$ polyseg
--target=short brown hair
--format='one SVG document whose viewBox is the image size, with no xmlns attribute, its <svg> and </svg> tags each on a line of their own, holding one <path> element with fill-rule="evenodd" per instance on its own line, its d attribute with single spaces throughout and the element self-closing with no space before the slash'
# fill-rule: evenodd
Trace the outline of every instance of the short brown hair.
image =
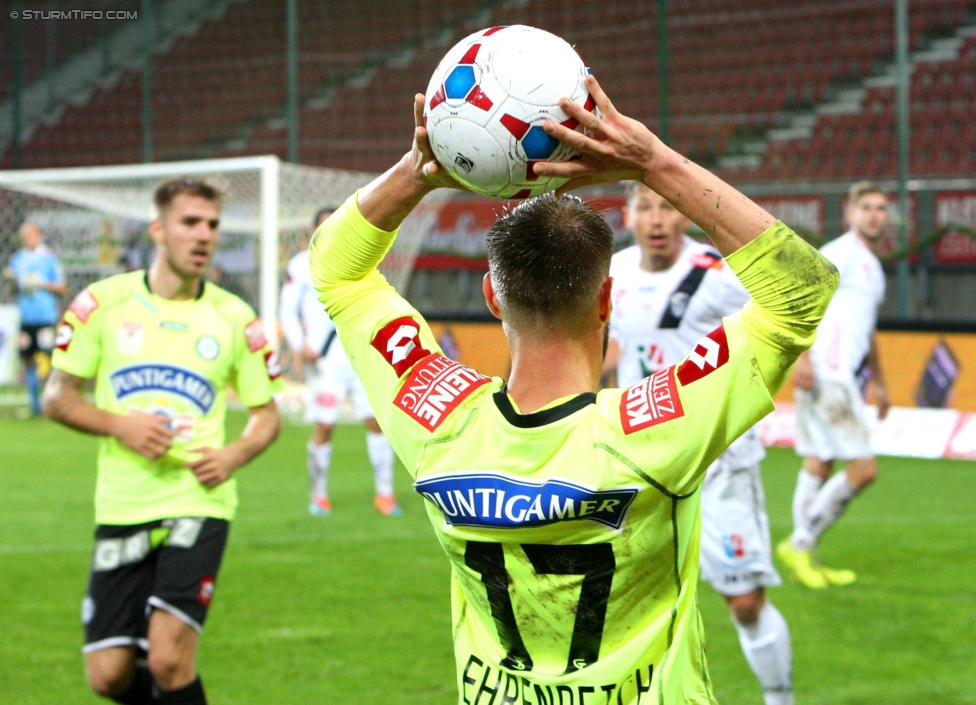
<svg viewBox="0 0 976 705">
<path fill-rule="evenodd" d="M 224 195 L 221 189 L 206 180 L 193 177 L 177 177 L 164 180 L 155 189 L 153 201 L 159 214 L 163 213 L 171 204 L 177 195 L 184 194 L 195 196 L 220 204 Z"/>
<path fill-rule="evenodd" d="M 887 198 L 887 194 L 876 182 L 869 180 L 862 180 L 851 185 L 848 194 L 848 202 L 851 206 L 857 204 L 862 197 L 869 194 L 879 194 Z"/>
<path fill-rule="evenodd" d="M 489 229 L 487 241 L 488 262 L 495 294 L 506 318 L 518 328 L 559 326 L 574 333 L 582 317 L 596 301 L 600 287 L 608 275 L 613 248 L 613 235 L 607 221 L 578 197 L 547 194 L 521 203 L 497 220 Z"/>
</svg>

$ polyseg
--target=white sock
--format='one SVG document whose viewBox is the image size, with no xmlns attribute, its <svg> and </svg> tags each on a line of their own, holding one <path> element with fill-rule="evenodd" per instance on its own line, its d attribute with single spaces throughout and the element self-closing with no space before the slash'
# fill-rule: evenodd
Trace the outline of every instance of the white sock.
<svg viewBox="0 0 976 705">
<path fill-rule="evenodd" d="M 857 490 L 851 484 L 845 472 L 838 472 L 829 480 L 822 487 L 810 507 L 807 528 L 814 547 L 821 535 L 841 516 L 850 500 L 857 494 Z"/>
<path fill-rule="evenodd" d="M 393 479 L 394 453 L 388 441 L 383 433 L 367 431 L 366 438 L 368 455 L 374 470 L 374 480 L 377 495 L 389 496 L 394 494 Z"/>
<path fill-rule="evenodd" d="M 817 494 L 824 482 L 822 478 L 801 468 L 798 474 L 797 481 L 794 493 L 792 507 L 794 531 L 793 536 L 793 542 L 794 548 L 803 549 L 802 544 L 810 543 L 807 529 L 809 522 L 809 510 Z"/>
<path fill-rule="evenodd" d="M 764 705 L 794 705 L 793 692 L 764 692 Z"/>
<path fill-rule="evenodd" d="M 328 472 L 331 460 L 332 446 L 331 441 L 317 446 L 310 442 L 307 446 L 307 462 L 310 485 L 310 495 L 313 500 L 318 497 L 328 498 Z"/>
<path fill-rule="evenodd" d="M 744 655 L 762 687 L 766 705 L 793 705 L 792 682 L 792 654 L 790 633 L 786 621 L 772 603 L 767 599 L 760 611 L 755 623 L 747 625 L 740 624 L 733 615 L 732 620 L 737 632 Z"/>
</svg>

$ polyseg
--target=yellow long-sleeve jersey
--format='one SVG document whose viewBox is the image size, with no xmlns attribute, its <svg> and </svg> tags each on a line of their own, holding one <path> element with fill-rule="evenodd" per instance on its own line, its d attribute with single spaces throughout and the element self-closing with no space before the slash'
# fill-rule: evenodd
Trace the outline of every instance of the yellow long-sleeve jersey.
<svg viewBox="0 0 976 705">
<path fill-rule="evenodd" d="M 780 222 L 727 259 L 755 300 L 704 338 L 681 364 L 658 371 L 631 387 L 563 398 L 534 413 L 520 414 L 500 379 L 484 376 L 443 355 L 423 318 L 374 270 L 396 235 L 372 227 L 360 213 L 354 195 L 317 231 L 309 252 L 314 284 L 366 389 L 376 416 L 423 498 L 436 534 L 452 564 L 452 601 L 459 704 L 578 705 L 714 702 L 706 666 L 702 628 L 696 605 L 700 524 L 699 487 L 708 465 L 737 437 L 773 408 L 771 396 L 782 384 L 797 356 L 813 342 L 816 327 L 837 284 L 834 267 Z"/>
</svg>

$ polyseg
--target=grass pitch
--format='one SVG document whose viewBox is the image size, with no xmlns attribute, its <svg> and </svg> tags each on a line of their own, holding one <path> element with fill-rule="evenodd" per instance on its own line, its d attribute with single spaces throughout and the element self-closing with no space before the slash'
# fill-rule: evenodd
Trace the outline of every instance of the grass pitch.
<svg viewBox="0 0 976 705">
<path fill-rule="evenodd" d="M 337 428 L 331 477 L 332 517 L 315 519 L 306 513 L 305 426 L 286 426 L 277 444 L 239 474 L 241 500 L 198 661 L 211 703 L 233 705 L 324 703 L 447 705 L 455 702 L 447 562 L 402 469 L 397 478 L 404 516 L 384 518 L 372 510 L 372 477 L 361 427 Z M 824 540 L 820 554 L 826 563 L 857 569 L 863 578 L 854 586 L 814 593 L 790 581 L 769 593 L 788 621 L 793 635 L 796 698 L 799 705 L 976 705 L 976 556 L 976 463 L 882 459 L 880 481 L 853 504 Z M 88 692 L 82 672 L 80 610 L 92 540 L 95 440 L 40 419 L 0 418 L 0 704 L 43 705 L 104 702 Z M 707 631 L 710 669 L 722 705 L 762 705 L 760 690 L 742 656 L 723 602 L 704 584 L 699 597 Z M 763 467 L 774 542 L 789 530 L 790 500 L 798 463 L 792 452 L 772 450 Z M 239 432 L 244 416 L 232 414 L 230 434 Z"/>
</svg>

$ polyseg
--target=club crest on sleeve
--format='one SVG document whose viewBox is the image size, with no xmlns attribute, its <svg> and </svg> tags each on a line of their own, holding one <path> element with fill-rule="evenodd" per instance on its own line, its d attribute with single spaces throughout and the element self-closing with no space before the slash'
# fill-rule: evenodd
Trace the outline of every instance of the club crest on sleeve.
<svg viewBox="0 0 976 705">
<path fill-rule="evenodd" d="M 724 325 L 717 328 L 699 341 L 693 351 L 679 369 L 677 375 L 682 385 L 687 385 L 704 377 L 725 364 L 729 359 L 729 348 Z"/>
<path fill-rule="evenodd" d="M 682 417 L 684 413 L 678 393 L 674 375 L 674 366 L 657 371 L 623 392 L 620 403 L 620 414 L 622 427 L 625 434 L 630 434 L 652 426 Z"/>
<path fill-rule="evenodd" d="M 432 353 L 424 348 L 420 340 L 420 325 L 411 317 L 402 317 L 387 324 L 379 330 L 372 341 L 372 345 L 394 369 L 397 375 L 401 376 L 416 363 Z"/>
<path fill-rule="evenodd" d="M 65 320 L 62 320 L 58 327 L 55 340 L 55 347 L 63 351 L 67 351 L 73 338 L 74 329 L 72 325 Z"/>
<path fill-rule="evenodd" d="M 268 350 L 264 355 L 265 364 L 268 375 L 271 380 L 276 380 L 282 375 L 282 369 L 275 351 Z"/>
<path fill-rule="evenodd" d="M 489 378 L 455 361 L 440 354 L 431 354 L 413 369 L 403 384 L 394 400 L 394 404 L 427 429 L 433 431 L 473 392 L 479 387 L 489 382 Z"/>
<path fill-rule="evenodd" d="M 99 302 L 90 291 L 87 287 L 75 297 L 70 306 L 69 309 L 79 320 L 83 324 L 87 324 L 90 316 L 99 306 Z"/>
<path fill-rule="evenodd" d="M 268 345 L 266 336 L 264 332 L 262 324 L 259 318 L 256 318 L 245 327 L 244 332 L 249 352 L 254 353 Z"/>
</svg>

